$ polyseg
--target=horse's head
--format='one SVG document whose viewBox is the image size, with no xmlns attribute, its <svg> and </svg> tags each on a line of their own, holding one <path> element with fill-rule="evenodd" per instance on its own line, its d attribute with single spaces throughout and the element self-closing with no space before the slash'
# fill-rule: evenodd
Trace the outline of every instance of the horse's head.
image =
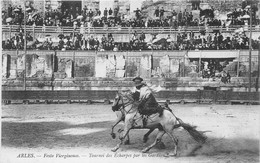
<svg viewBox="0 0 260 163">
<path fill-rule="evenodd" d="M 123 104 L 122 103 L 121 97 L 122 99 L 122 97 L 119 92 L 117 93 L 112 105 L 112 109 L 114 112 L 119 110 Z"/>
<path fill-rule="evenodd" d="M 130 102 L 134 100 L 132 98 L 129 94 L 128 96 L 128 92 L 119 92 L 117 93 L 112 105 L 112 110 L 114 111 L 118 111 L 122 108 L 120 107 L 123 107 Z"/>
</svg>

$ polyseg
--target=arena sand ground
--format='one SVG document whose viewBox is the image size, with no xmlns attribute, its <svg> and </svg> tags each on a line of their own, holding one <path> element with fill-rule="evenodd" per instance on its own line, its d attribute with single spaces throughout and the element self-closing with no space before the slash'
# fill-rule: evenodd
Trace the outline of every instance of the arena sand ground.
<svg viewBox="0 0 260 163">
<path fill-rule="evenodd" d="M 118 141 L 118 133 L 116 139 L 112 139 L 110 135 L 110 127 L 117 116 L 111 109 L 111 105 L 93 104 L 94 105 L 80 104 L 32 104 L 28 105 L 16 104 L 8 105 L 2 106 L 2 154 L 1 163 L 17 163 L 22 162 L 26 163 L 51 162 L 109 162 L 113 163 L 120 162 L 151 162 L 155 163 L 172 162 L 250 162 L 259 162 L 259 117 L 260 113 L 259 106 L 255 105 L 195 105 L 191 104 L 183 105 L 170 105 L 176 115 L 186 122 L 198 126 L 197 130 L 206 131 L 208 138 L 207 142 L 199 149 L 198 144 L 190 137 L 188 133 L 181 128 L 174 131 L 179 141 L 178 157 L 164 157 L 164 154 L 173 150 L 173 144 L 166 134 L 163 138 L 166 148 L 164 149 L 159 145 L 152 149 L 146 154 L 141 154 L 141 149 L 152 143 L 155 138 L 157 131 L 152 133 L 147 143 L 142 143 L 142 137 L 147 130 L 132 130 L 130 133 L 130 145 L 123 146 L 118 152 L 114 153 L 110 151 Z M 115 131 L 123 125 L 120 124 Z M 24 158 L 25 156 L 33 158 Z"/>
</svg>

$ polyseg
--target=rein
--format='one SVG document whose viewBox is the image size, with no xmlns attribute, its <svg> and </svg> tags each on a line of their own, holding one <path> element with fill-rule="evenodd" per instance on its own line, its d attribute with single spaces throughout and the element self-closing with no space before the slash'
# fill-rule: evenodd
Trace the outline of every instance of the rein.
<svg viewBox="0 0 260 163">
<path fill-rule="evenodd" d="M 127 115 L 132 109 L 132 108 L 128 111 L 125 110 L 126 107 L 132 104 L 131 103 L 132 100 L 126 96 L 126 98 L 128 98 L 130 102 L 124 103 L 124 101 L 122 95 L 120 95 L 118 101 L 117 102 L 117 106 L 120 100 L 122 101 L 122 105 L 119 110 L 120 111 L 124 111 Z"/>
<path fill-rule="evenodd" d="M 125 108 L 125 107 L 129 106 L 133 100 L 128 97 L 129 96 L 124 96 L 125 97 L 131 102 L 124 103 L 123 97 L 122 98 L 123 94 L 122 96 L 120 93 L 119 98 L 117 102 L 117 106 L 120 100 L 122 101 L 122 105 L 119 110 L 120 111 L 126 113 L 124 114 L 128 114 L 133 108 L 133 106 L 130 110 L 126 111 Z M 151 121 L 153 122 L 152 118 L 154 118 L 154 117 L 158 115 L 156 114 L 152 117 L 151 116 L 151 115 L 147 117 Z M 135 121 L 143 120 L 142 119 L 142 114 L 141 116 L 136 118 Z M 133 118 L 137 116 L 138 111 L 136 111 L 136 113 Z"/>
</svg>

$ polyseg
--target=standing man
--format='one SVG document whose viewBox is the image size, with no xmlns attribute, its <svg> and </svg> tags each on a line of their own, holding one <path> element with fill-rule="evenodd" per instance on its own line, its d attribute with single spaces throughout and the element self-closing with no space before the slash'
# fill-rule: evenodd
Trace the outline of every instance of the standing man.
<svg viewBox="0 0 260 163">
<path fill-rule="evenodd" d="M 135 12 L 136 19 L 137 19 L 138 21 L 141 16 L 141 11 L 138 7 L 134 12 Z"/>
<path fill-rule="evenodd" d="M 107 18 L 108 11 L 107 8 L 105 8 L 104 13 L 103 13 L 105 18 Z"/>
<path fill-rule="evenodd" d="M 89 13 L 88 13 L 91 20 L 92 20 L 92 19 L 94 15 L 94 11 L 93 13 L 92 9 L 90 9 Z"/>
<path fill-rule="evenodd" d="M 96 9 L 96 16 L 100 16 L 101 15 L 101 11 L 98 9 Z"/>
<path fill-rule="evenodd" d="M 109 16 L 111 16 L 113 12 L 111 8 L 109 10 Z"/>
<path fill-rule="evenodd" d="M 118 15 L 119 8 L 117 6 L 114 10 L 114 17 L 117 17 Z"/>
<path fill-rule="evenodd" d="M 207 41 L 208 47 L 210 43 L 211 45 L 212 37 L 210 34 L 207 36 Z"/>
<path fill-rule="evenodd" d="M 190 14 L 188 16 L 188 25 L 190 25 L 193 20 L 193 15 L 191 11 Z"/>
<path fill-rule="evenodd" d="M 7 13 L 8 17 L 12 17 L 13 8 L 12 7 L 10 3 L 7 11 Z"/>
<path fill-rule="evenodd" d="M 143 31 L 142 32 L 140 37 L 140 41 L 143 42 L 144 42 L 146 37 Z"/>
<path fill-rule="evenodd" d="M 181 22 L 183 16 L 181 10 L 178 14 L 178 22 Z"/>
<path fill-rule="evenodd" d="M 164 16 L 164 13 L 165 11 L 163 7 L 162 7 L 160 11 L 160 18 L 161 20 Z"/>
<path fill-rule="evenodd" d="M 159 7 L 157 7 L 154 13 L 155 16 L 158 17 L 159 17 L 160 12 Z"/>
<path fill-rule="evenodd" d="M 189 14 L 186 10 L 186 8 L 183 13 L 183 17 L 186 17 L 186 20 L 188 18 Z"/>
<path fill-rule="evenodd" d="M 173 9 L 172 16 L 173 20 L 176 20 L 177 14 L 178 13 L 174 10 Z"/>
</svg>

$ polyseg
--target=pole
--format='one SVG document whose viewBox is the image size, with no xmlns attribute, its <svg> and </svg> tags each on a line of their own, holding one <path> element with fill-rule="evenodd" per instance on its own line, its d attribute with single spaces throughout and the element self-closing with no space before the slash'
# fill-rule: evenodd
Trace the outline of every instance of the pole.
<svg viewBox="0 0 260 163">
<path fill-rule="evenodd" d="M 55 65 L 55 59 L 57 52 L 55 49 L 53 56 L 52 54 L 52 71 L 51 84 L 52 91 L 54 91 L 54 84 L 53 86 L 54 81 L 54 77 Z"/>
<path fill-rule="evenodd" d="M 26 44 L 26 8 L 25 3 L 27 2 L 24 2 L 24 37 L 25 35 L 24 40 L 24 50 L 26 53 L 26 47 L 27 49 Z"/>
<path fill-rule="evenodd" d="M 179 65 L 179 70 L 178 68 L 179 77 L 181 77 L 181 67 L 180 63 L 181 59 L 180 58 L 178 59 Z"/>
<path fill-rule="evenodd" d="M 11 38 L 12 29 L 12 25 L 10 25 L 10 26 L 9 30 L 10 28 L 9 34 L 9 38 Z"/>
<path fill-rule="evenodd" d="M 35 38 L 35 26 L 33 24 L 33 41 L 37 40 Z"/>
<path fill-rule="evenodd" d="M 260 39 L 259 37 L 258 46 L 258 70 L 256 82 L 256 91 L 258 92 L 259 85 L 259 81 L 260 69 Z"/>
<path fill-rule="evenodd" d="M 183 72 L 182 77 L 185 77 L 185 64 L 186 54 L 184 54 L 183 61 Z"/>
<path fill-rule="evenodd" d="M 200 51 L 199 64 L 199 76 L 201 71 L 202 71 L 201 68 L 201 49 Z M 201 72 L 201 76 L 198 77 L 202 77 L 202 74 Z"/>
<path fill-rule="evenodd" d="M 250 31 L 249 46 L 249 94 L 251 91 L 251 54 L 252 56 L 251 52 L 252 48 L 251 49 L 252 43 L 252 4 L 250 4 Z"/>
<path fill-rule="evenodd" d="M 27 48 L 26 33 L 26 1 L 24 1 L 24 89 L 26 92 L 26 52 Z"/>
<path fill-rule="evenodd" d="M 239 77 L 239 73 L 240 59 L 240 52 L 239 50 L 238 56 L 237 60 L 238 58 L 237 65 L 237 77 Z"/>
</svg>

